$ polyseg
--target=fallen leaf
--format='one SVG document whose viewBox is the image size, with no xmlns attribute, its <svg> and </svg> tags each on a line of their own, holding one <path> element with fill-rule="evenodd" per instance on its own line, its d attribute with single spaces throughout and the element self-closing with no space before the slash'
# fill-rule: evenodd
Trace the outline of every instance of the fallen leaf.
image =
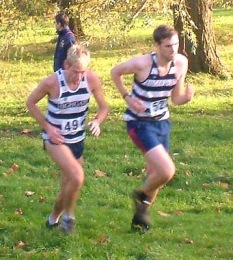
<svg viewBox="0 0 233 260">
<path fill-rule="evenodd" d="M 173 212 L 175 213 L 173 214 L 178 215 L 182 215 L 184 213 L 181 211 L 177 210 Z"/>
<path fill-rule="evenodd" d="M 0 199 L 3 199 L 4 197 L 1 193 L 0 195 Z"/>
<path fill-rule="evenodd" d="M 101 236 L 97 238 L 97 243 L 100 244 L 106 244 L 108 241 L 108 237 L 106 236 Z"/>
<path fill-rule="evenodd" d="M 184 238 L 184 242 L 187 244 L 193 244 L 194 243 L 193 240 L 192 240 L 188 238 Z"/>
<path fill-rule="evenodd" d="M 181 162 L 180 161 L 180 165 L 185 166 L 188 164 Z"/>
<path fill-rule="evenodd" d="M 18 169 L 19 169 L 19 165 L 15 163 L 13 163 L 9 169 L 8 169 L 6 173 L 9 175 L 11 174 Z"/>
<path fill-rule="evenodd" d="M 18 169 L 19 169 L 19 165 L 15 163 L 10 167 L 15 171 Z"/>
<path fill-rule="evenodd" d="M 22 241 L 18 241 L 15 243 L 16 247 L 23 248 L 27 246 L 28 245 L 24 242 Z"/>
<path fill-rule="evenodd" d="M 157 211 L 158 215 L 165 217 L 169 217 L 170 215 L 167 213 L 161 211 Z"/>
<path fill-rule="evenodd" d="M 207 188 L 211 186 L 210 185 L 209 183 L 203 183 L 202 186 L 203 188 Z"/>
<path fill-rule="evenodd" d="M 31 196 L 35 194 L 35 192 L 26 190 L 24 193 L 26 196 Z"/>
<path fill-rule="evenodd" d="M 229 183 L 225 182 L 219 182 L 219 184 L 218 182 L 219 186 L 225 189 L 228 189 L 229 187 Z"/>
<path fill-rule="evenodd" d="M 46 197 L 42 196 L 39 198 L 39 201 L 40 203 L 45 201 L 46 199 Z"/>
<path fill-rule="evenodd" d="M 106 176 L 106 172 L 105 174 L 104 172 L 99 170 L 95 170 L 95 176 L 98 177 L 105 177 Z"/>
<path fill-rule="evenodd" d="M 19 215 L 23 215 L 23 212 L 21 208 L 19 208 L 15 210 L 15 214 Z"/>
<path fill-rule="evenodd" d="M 22 130 L 21 133 L 22 134 L 29 134 L 33 132 L 31 129 L 26 129 L 26 128 Z"/>
<path fill-rule="evenodd" d="M 8 175 L 12 174 L 14 171 L 12 168 L 9 168 L 6 173 Z"/>
</svg>

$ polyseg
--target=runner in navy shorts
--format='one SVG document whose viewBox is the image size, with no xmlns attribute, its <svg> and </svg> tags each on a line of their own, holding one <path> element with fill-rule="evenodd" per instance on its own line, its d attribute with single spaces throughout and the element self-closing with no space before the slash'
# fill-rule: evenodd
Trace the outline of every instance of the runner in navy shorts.
<svg viewBox="0 0 233 260">
<path fill-rule="evenodd" d="M 153 148 L 160 144 L 162 144 L 167 151 L 169 150 L 170 125 L 170 120 L 153 121 L 141 120 L 133 121 L 134 120 L 126 122 L 127 126 L 127 130 L 129 135 L 133 141 L 139 148 L 144 154 Z"/>
<path fill-rule="evenodd" d="M 124 120 L 127 126 L 128 134 L 136 145 L 142 152 L 144 156 L 146 177 L 141 187 L 133 191 L 133 199 L 135 206 L 135 210 L 131 224 L 131 228 L 139 230 L 148 230 L 150 226 L 149 209 L 154 202 L 161 188 L 173 178 L 176 169 L 172 158 L 168 151 L 169 147 L 170 123 L 169 98 L 173 105 L 182 105 L 187 103 L 193 98 L 194 92 L 193 87 L 185 83 L 185 79 L 188 69 L 188 58 L 179 53 L 179 37 L 178 33 L 173 27 L 166 25 L 159 25 L 153 32 L 153 37 L 155 49 L 148 53 L 138 56 L 133 57 L 114 66 L 111 71 L 111 76 L 113 81 L 126 103 L 126 110 L 124 114 Z M 132 86 L 130 92 L 125 76 L 132 76 Z"/>
<path fill-rule="evenodd" d="M 84 140 L 76 143 L 64 143 L 64 145 L 68 146 L 72 152 L 75 158 L 78 159 L 82 157 L 84 149 Z M 51 141 L 48 138 L 47 140 L 43 140 L 43 149 L 46 150 L 45 146 L 45 142 L 48 141 L 50 144 L 57 145 Z"/>
</svg>

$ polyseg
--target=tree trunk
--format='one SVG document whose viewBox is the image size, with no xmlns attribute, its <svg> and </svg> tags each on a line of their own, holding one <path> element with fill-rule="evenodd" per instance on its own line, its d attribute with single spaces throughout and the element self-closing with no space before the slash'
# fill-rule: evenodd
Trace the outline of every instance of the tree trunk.
<svg viewBox="0 0 233 260">
<path fill-rule="evenodd" d="M 76 10 L 74 14 L 70 9 L 75 3 L 75 0 L 60 0 L 58 3 L 58 5 L 61 11 L 63 11 L 68 15 L 69 19 L 69 26 L 72 31 L 75 35 L 78 41 L 81 39 L 85 38 L 85 34 L 83 30 L 81 21 L 80 12 Z"/>
<path fill-rule="evenodd" d="M 179 32 L 180 42 L 180 49 L 179 51 L 187 56 L 189 61 L 189 67 L 190 71 L 195 72 L 203 72 L 207 73 L 218 74 L 223 71 L 223 66 L 221 62 L 217 53 L 215 36 L 213 27 L 212 16 L 212 10 L 213 0 L 181 0 L 180 3 L 173 6 L 174 21 L 174 25 L 175 29 Z"/>
</svg>

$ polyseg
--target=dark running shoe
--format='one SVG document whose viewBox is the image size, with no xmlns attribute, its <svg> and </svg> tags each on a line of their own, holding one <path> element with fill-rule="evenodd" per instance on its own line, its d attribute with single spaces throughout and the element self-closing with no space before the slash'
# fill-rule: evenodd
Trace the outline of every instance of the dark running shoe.
<svg viewBox="0 0 233 260">
<path fill-rule="evenodd" d="M 64 218 L 61 220 L 60 227 L 61 231 L 65 233 L 66 234 L 68 234 L 72 232 L 74 228 L 74 222 L 75 220 L 71 218 L 65 219 Z"/>
<path fill-rule="evenodd" d="M 133 199 L 135 206 L 135 213 L 132 220 L 131 225 L 131 229 L 133 230 L 142 232 L 149 231 L 150 227 L 150 219 L 148 213 L 148 209 L 151 203 L 149 201 L 147 197 L 143 192 L 139 191 L 134 191 L 133 195 Z"/>
<path fill-rule="evenodd" d="M 59 224 L 59 222 L 52 224 L 50 224 L 48 218 L 45 223 L 45 226 L 50 229 L 57 228 Z"/>
</svg>

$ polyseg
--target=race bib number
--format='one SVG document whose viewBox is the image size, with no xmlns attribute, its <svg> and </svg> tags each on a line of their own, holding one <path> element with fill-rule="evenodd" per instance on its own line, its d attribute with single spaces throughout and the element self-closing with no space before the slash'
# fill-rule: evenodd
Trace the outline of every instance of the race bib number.
<svg viewBox="0 0 233 260">
<path fill-rule="evenodd" d="M 62 124 L 62 133 L 64 134 L 68 134 L 74 132 L 75 132 L 79 129 L 81 129 L 81 124 L 80 120 L 76 119 L 71 119 L 69 120 L 64 120 Z"/>
<path fill-rule="evenodd" d="M 167 110 L 168 102 L 168 100 L 167 99 L 163 99 L 161 100 L 155 101 L 151 103 L 150 108 L 151 116 L 155 116 L 159 115 L 165 111 Z"/>
</svg>

